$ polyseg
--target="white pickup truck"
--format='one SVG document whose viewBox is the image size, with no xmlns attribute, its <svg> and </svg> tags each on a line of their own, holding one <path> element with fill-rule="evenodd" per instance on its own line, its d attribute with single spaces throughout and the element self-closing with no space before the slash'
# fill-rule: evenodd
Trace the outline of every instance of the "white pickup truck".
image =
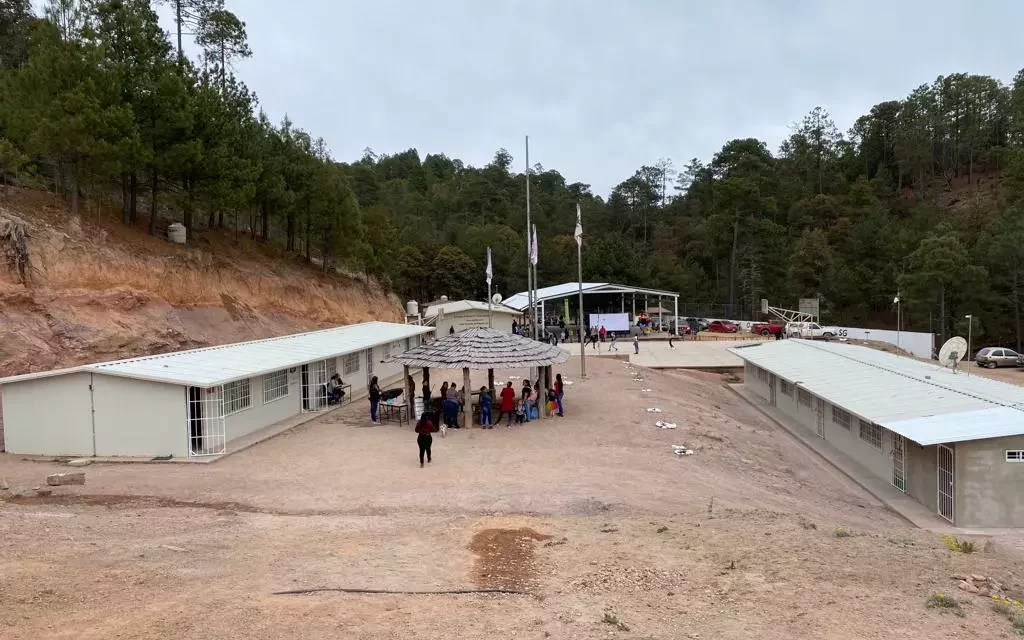
<svg viewBox="0 0 1024 640">
<path fill-rule="evenodd" d="M 835 327 L 823 326 L 814 322 L 792 322 L 787 325 L 787 337 L 810 339 L 822 339 L 827 340 L 838 337 L 844 337 L 845 331 Z"/>
</svg>

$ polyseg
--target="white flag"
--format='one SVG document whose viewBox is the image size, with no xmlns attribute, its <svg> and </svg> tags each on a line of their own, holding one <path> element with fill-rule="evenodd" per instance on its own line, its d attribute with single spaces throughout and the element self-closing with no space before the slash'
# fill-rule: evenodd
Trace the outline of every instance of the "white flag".
<svg viewBox="0 0 1024 640">
<path fill-rule="evenodd" d="M 538 243 L 536 227 L 537 226 L 533 225 L 533 235 L 531 249 L 530 260 L 532 265 L 537 265 L 538 261 Z"/>
<path fill-rule="evenodd" d="M 491 254 L 491 249 L 489 246 L 487 249 L 487 257 L 486 278 L 487 284 L 490 286 L 492 283 L 492 275 L 493 277 Z"/>
<path fill-rule="evenodd" d="M 582 228 L 581 210 L 579 202 L 577 205 L 577 217 L 574 236 L 578 247 L 581 247 L 583 233 Z"/>
</svg>

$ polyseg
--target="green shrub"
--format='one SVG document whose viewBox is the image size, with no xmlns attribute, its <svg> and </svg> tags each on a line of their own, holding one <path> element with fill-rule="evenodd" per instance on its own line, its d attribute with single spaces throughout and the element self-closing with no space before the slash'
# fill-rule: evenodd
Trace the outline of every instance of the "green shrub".
<svg viewBox="0 0 1024 640">
<path fill-rule="evenodd" d="M 955 598 L 942 593 L 937 593 L 929 597 L 926 601 L 927 608 L 934 608 L 938 609 L 942 612 L 950 612 L 960 617 L 965 615 L 962 607 L 959 601 Z"/>
</svg>

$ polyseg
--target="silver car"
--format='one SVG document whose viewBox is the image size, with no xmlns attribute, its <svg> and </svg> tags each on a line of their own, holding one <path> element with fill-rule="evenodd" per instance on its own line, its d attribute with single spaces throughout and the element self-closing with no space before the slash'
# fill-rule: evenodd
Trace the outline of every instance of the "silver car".
<svg viewBox="0 0 1024 640">
<path fill-rule="evenodd" d="M 980 350 L 975 357 L 976 365 L 988 368 L 1007 367 L 1013 367 L 1017 366 L 1020 355 L 1012 349 L 1000 347 L 988 347 Z"/>
</svg>

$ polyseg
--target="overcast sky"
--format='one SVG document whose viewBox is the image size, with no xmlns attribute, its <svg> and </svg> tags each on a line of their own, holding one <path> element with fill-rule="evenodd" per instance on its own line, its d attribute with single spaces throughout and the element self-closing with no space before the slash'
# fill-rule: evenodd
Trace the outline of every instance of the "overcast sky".
<svg viewBox="0 0 1024 640">
<path fill-rule="evenodd" d="M 670 156 L 678 168 L 694 156 L 707 161 L 729 138 L 756 137 L 765 140 L 774 153 L 791 125 L 817 104 L 828 108 L 843 132 L 875 103 L 901 97 L 940 74 L 963 72 L 990 75 L 1008 83 L 1024 64 L 1024 2 L 1009 0 L 788 0 L 722 0 L 718 2 L 611 0 L 376 0 L 360 2 L 352 0 L 227 0 L 227 6 L 246 22 L 254 57 L 237 65 L 237 72 L 258 95 L 264 108 L 275 121 L 287 113 L 298 126 L 325 138 L 337 160 L 356 160 L 366 146 L 385 154 L 416 147 L 422 155 L 441 152 L 474 165 L 486 164 L 500 146 L 509 149 L 521 171 L 524 133 L 530 135 L 530 161 L 561 172 L 569 182 L 587 182 L 602 197 L 640 166 Z"/>
</svg>

